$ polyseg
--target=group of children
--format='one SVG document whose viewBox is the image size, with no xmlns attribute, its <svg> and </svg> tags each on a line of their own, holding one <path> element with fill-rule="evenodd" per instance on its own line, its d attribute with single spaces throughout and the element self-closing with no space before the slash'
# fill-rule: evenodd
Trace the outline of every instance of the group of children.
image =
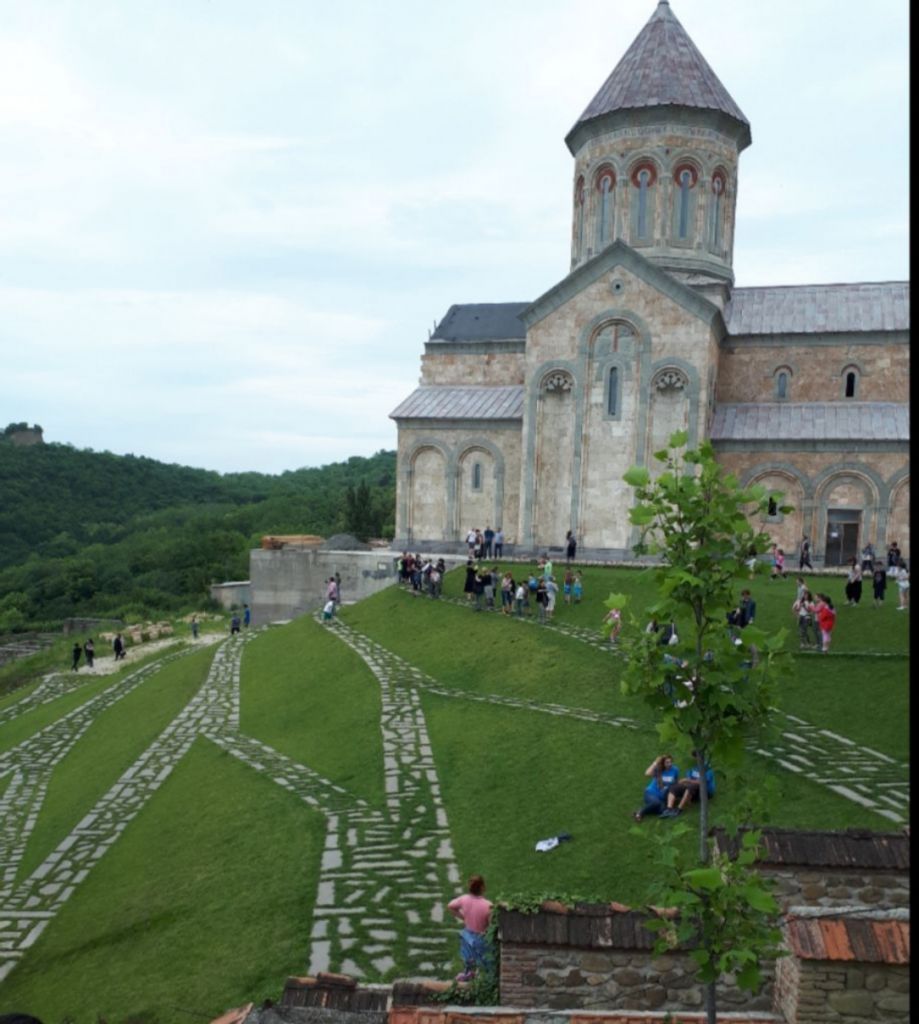
<svg viewBox="0 0 919 1024">
<path fill-rule="evenodd" d="M 467 562 L 464 590 L 475 611 L 496 610 L 497 595 L 500 594 L 501 613 L 522 618 L 531 614 L 531 602 L 535 604 L 540 622 L 545 623 L 553 618 L 558 598 L 559 588 L 554 576 L 552 563 L 546 556 L 539 560 L 537 567 L 518 580 L 510 568 L 501 573 L 498 566 L 489 568 L 478 565 L 471 557 Z M 579 603 L 583 596 L 583 581 L 580 573 L 570 567 L 565 570 L 562 589 L 563 599 L 566 604 Z"/>
</svg>

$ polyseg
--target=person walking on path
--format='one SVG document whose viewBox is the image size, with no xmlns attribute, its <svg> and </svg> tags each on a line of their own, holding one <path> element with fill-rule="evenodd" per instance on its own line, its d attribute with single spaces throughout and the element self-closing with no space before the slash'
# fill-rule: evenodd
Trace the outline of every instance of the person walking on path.
<svg viewBox="0 0 919 1024">
<path fill-rule="evenodd" d="M 874 568 L 873 575 L 873 590 L 874 606 L 877 608 L 881 607 L 885 596 L 887 580 L 887 574 L 884 567 L 879 564 Z"/>
<path fill-rule="evenodd" d="M 603 622 L 609 629 L 608 637 L 610 644 L 615 645 L 618 643 L 618 637 L 621 631 L 622 626 L 621 617 L 621 610 L 618 608 L 612 608 L 604 618 Z"/>
<path fill-rule="evenodd" d="M 230 629 L 231 635 L 239 634 L 240 630 L 240 619 L 238 615 L 234 613 L 231 619 Z"/>
<path fill-rule="evenodd" d="M 196 615 L 193 615 L 190 623 L 193 640 L 197 640 L 199 635 L 199 624 Z"/>
<path fill-rule="evenodd" d="M 88 638 L 83 647 L 83 652 L 89 669 L 93 669 L 95 651 L 94 650 L 94 643 L 92 638 Z"/>
<path fill-rule="evenodd" d="M 845 594 L 848 606 L 857 606 L 860 602 L 862 590 L 862 569 L 858 564 L 856 558 L 852 557 L 850 562 L 845 589 Z"/>
<path fill-rule="evenodd" d="M 116 634 L 113 643 L 114 660 L 117 661 L 126 658 L 126 651 L 124 641 L 120 632 Z"/>
<path fill-rule="evenodd" d="M 248 628 L 251 623 L 251 611 L 249 605 L 244 602 L 243 623 L 244 628 Z"/>
<path fill-rule="evenodd" d="M 485 882 L 481 875 L 472 875 L 468 883 L 468 893 L 456 898 L 448 903 L 447 910 L 462 923 L 463 927 L 459 934 L 460 953 L 464 966 L 463 970 L 455 980 L 466 982 L 471 981 L 479 967 L 487 967 L 491 960 L 489 947 L 485 935 L 489 925 L 492 905 L 484 896 Z"/>
<path fill-rule="evenodd" d="M 503 529 L 499 525 L 494 537 L 494 557 L 499 558 L 503 557 L 504 535 Z"/>
<path fill-rule="evenodd" d="M 570 565 L 574 560 L 576 555 L 577 543 L 574 533 L 570 530 L 568 530 L 566 536 L 566 553 L 567 563 Z"/>
<path fill-rule="evenodd" d="M 804 535 L 801 540 L 799 559 L 799 571 L 803 571 L 805 566 L 813 571 L 813 569 L 810 558 L 810 542 L 808 536 Z"/>
<path fill-rule="evenodd" d="M 75 642 L 72 651 L 72 671 L 78 671 L 79 663 L 83 652 L 79 642 Z"/>
</svg>

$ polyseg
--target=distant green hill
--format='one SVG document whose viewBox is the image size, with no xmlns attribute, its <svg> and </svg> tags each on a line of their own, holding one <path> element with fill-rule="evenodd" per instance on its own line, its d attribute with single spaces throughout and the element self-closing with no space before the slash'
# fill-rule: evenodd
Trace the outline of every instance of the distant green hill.
<svg viewBox="0 0 919 1024">
<path fill-rule="evenodd" d="M 46 444 L 24 447 L 0 445 L 0 632 L 80 614 L 175 611 L 204 601 L 210 582 L 248 576 L 248 551 L 264 533 L 314 533 L 322 535 L 345 531 L 361 536 L 391 536 L 394 516 L 395 452 L 381 451 L 369 458 L 353 457 L 343 462 L 271 475 L 251 472 L 227 474 L 163 463 L 149 458 L 76 449 L 68 445 Z"/>
</svg>

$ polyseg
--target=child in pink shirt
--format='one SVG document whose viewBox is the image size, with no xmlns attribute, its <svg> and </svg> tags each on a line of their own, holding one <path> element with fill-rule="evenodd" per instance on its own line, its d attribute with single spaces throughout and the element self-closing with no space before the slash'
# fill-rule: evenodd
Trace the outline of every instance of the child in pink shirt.
<svg viewBox="0 0 919 1024">
<path fill-rule="evenodd" d="M 474 977 L 477 965 L 485 965 L 488 960 L 488 945 L 484 936 L 488 927 L 492 906 L 491 902 L 484 898 L 485 882 L 481 875 L 474 875 L 469 880 L 469 892 L 451 901 L 447 906 L 447 910 L 463 923 L 464 927 L 460 933 L 460 951 L 464 964 L 464 971 L 457 975 L 458 981 L 469 981 Z"/>
</svg>

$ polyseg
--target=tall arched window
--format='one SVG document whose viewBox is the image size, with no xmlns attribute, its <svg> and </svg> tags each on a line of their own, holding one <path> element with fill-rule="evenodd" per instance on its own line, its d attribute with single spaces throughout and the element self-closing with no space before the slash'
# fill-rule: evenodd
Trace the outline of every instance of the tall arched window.
<svg viewBox="0 0 919 1024">
<path fill-rule="evenodd" d="M 616 181 L 614 171 L 610 168 L 602 168 L 597 177 L 598 203 L 598 229 L 597 234 L 598 250 L 607 246 L 614 236 L 614 199 L 613 192 Z"/>
<path fill-rule="evenodd" d="M 631 175 L 631 182 L 633 186 L 632 221 L 633 233 L 633 239 L 639 241 L 651 241 L 653 226 L 653 190 L 656 180 L 656 171 L 653 164 L 644 162 L 634 168 Z"/>
<path fill-rule="evenodd" d="M 777 376 L 776 381 L 776 397 L 781 400 L 787 399 L 788 395 L 788 373 L 785 371 L 780 371 Z"/>
<path fill-rule="evenodd" d="M 481 490 L 482 486 L 482 464 L 477 461 L 472 464 L 472 489 L 476 491 Z"/>
<path fill-rule="evenodd" d="M 843 394 L 845 398 L 853 398 L 857 397 L 859 380 L 859 374 L 857 368 L 851 365 L 844 368 L 843 373 Z"/>
<path fill-rule="evenodd" d="M 712 189 L 711 210 L 709 221 L 709 248 L 713 251 L 717 251 L 721 246 L 724 216 L 724 196 L 726 188 L 726 177 L 720 169 L 713 174 L 711 187 Z"/>
<path fill-rule="evenodd" d="M 607 401 L 607 414 L 614 417 L 619 415 L 619 368 L 614 366 L 610 368 L 608 376 L 607 386 L 608 390 Z"/>
<path fill-rule="evenodd" d="M 693 215 L 693 191 L 698 179 L 698 172 L 691 164 L 681 164 L 674 170 L 674 182 L 676 186 L 676 200 L 674 206 L 674 235 L 678 241 L 687 241 L 691 239 Z"/>
</svg>

